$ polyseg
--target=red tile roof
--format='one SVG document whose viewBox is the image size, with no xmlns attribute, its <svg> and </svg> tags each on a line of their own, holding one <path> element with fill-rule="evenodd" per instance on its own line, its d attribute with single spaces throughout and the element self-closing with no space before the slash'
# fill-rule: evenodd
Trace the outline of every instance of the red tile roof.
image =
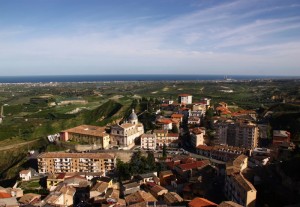
<svg viewBox="0 0 300 207">
<path fill-rule="evenodd" d="M 171 118 L 182 118 L 183 116 L 183 114 L 173 114 L 172 113 Z"/>
<path fill-rule="evenodd" d="M 101 127 L 89 125 L 81 125 L 79 126 L 65 130 L 62 132 L 74 133 L 78 134 L 82 134 L 92 136 L 100 136 L 98 137 L 106 136 L 108 135 L 105 130 L 105 127 Z"/>
<path fill-rule="evenodd" d="M 178 96 L 184 97 L 191 96 L 193 95 L 187 94 L 179 94 Z"/>
<path fill-rule="evenodd" d="M 7 198 L 11 198 L 12 197 L 11 194 L 6 193 L 4 192 L 0 192 L 0 199 Z"/>
<path fill-rule="evenodd" d="M 202 134 L 203 132 L 203 130 L 201 128 L 197 127 L 195 129 L 194 127 L 191 131 L 192 133 L 197 135 L 198 134 Z"/>
<path fill-rule="evenodd" d="M 31 172 L 29 171 L 31 170 L 24 170 L 20 171 L 20 174 L 24 174 L 25 175 Z"/>
<path fill-rule="evenodd" d="M 167 137 L 179 137 L 179 134 L 177 133 L 168 133 Z"/>
<path fill-rule="evenodd" d="M 189 207 L 215 207 L 219 206 L 217 204 L 210 201 L 204 198 L 201 198 L 197 197 L 195 198 L 191 201 L 188 203 Z"/>
<path fill-rule="evenodd" d="M 157 122 L 164 124 L 170 124 L 173 122 L 169 119 L 158 119 Z"/>
<path fill-rule="evenodd" d="M 209 151 L 213 150 L 213 146 L 200 145 L 196 147 L 198 148 L 197 149 L 208 151 Z"/>
<path fill-rule="evenodd" d="M 55 178 L 58 179 L 64 179 L 66 174 L 65 173 L 62 173 L 58 174 L 59 175 Z"/>
<path fill-rule="evenodd" d="M 201 167 L 207 165 L 208 163 L 204 161 L 197 161 L 195 162 L 183 164 L 178 165 L 179 168 L 184 171 L 193 169 Z"/>
</svg>

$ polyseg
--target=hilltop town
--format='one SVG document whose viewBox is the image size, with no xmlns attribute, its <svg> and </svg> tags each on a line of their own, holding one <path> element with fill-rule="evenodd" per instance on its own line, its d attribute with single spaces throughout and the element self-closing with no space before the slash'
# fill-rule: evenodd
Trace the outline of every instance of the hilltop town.
<svg viewBox="0 0 300 207">
<path fill-rule="evenodd" d="M 271 122 L 271 117 L 276 109 L 260 112 L 260 109 L 241 106 L 227 102 L 226 98 L 214 100 L 213 95 L 205 96 L 198 93 L 179 93 L 171 98 L 157 97 L 146 98 L 138 96 L 124 108 L 120 103 L 126 105 L 127 100 L 120 101 L 123 97 L 113 94 L 111 99 L 104 103 L 98 108 L 86 110 L 93 105 L 87 99 L 77 96 L 77 98 L 68 98 L 58 101 L 51 95 L 35 96 L 31 97 L 26 107 L 68 108 L 63 118 L 58 113 L 48 112 L 45 116 L 54 124 L 46 126 L 52 128 L 44 138 L 40 140 L 47 148 L 37 150 L 31 147 L 26 156 L 27 163 L 18 172 L 18 179 L 12 185 L 0 188 L 0 205 L 7 206 L 168 206 L 187 206 L 191 207 L 208 206 L 260 206 L 266 204 L 273 206 L 283 206 L 282 201 L 288 199 L 293 203 L 300 202 L 297 196 L 299 191 L 297 182 L 293 183 L 295 177 L 283 168 L 289 169 L 290 161 L 298 152 L 295 129 L 288 130 L 283 123 L 282 129 Z M 28 114 L 19 118 L 24 124 L 43 119 L 35 117 L 43 112 L 43 108 L 32 114 Z M 5 114 L 6 109 L 12 106 L 3 106 L 1 116 L 2 126 L 16 117 Z M 77 120 L 82 112 L 85 121 L 68 124 L 68 120 Z M 281 103 L 285 98 L 277 93 L 279 97 L 272 97 Z M 93 91 L 93 95 L 103 97 L 104 93 Z M 57 90 L 58 85 L 46 85 L 42 87 L 52 87 Z M 29 146 L 30 139 L 25 139 L 24 146 Z M 290 106 L 290 110 L 297 107 L 297 102 Z M 134 85 L 152 85 L 147 83 L 134 83 Z M 127 84 L 128 90 L 134 90 L 131 85 Z M 36 127 L 45 125 L 44 120 Z M 103 90 L 111 90 L 106 85 Z M 269 195 L 279 195 L 270 199 Z M 228 94 L 221 89 L 219 93 Z M 280 192 L 283 187 L 286 193 Z M 85 93 L 78 89 L 77 93 Z M 289 101 L 295 102 L 290 96 Z M 233 83 L 220 83 L 224 85 Z M 166 87 L 161 91 L 167 91 Z"/>
</svg>

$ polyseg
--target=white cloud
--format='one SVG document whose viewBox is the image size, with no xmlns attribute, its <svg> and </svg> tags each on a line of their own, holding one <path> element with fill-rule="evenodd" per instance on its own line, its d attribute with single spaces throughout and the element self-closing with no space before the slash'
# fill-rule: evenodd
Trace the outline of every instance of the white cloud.
<svg viewBox="0 0 300 207">
<path fill-rule="evenodd" d="M 141 68 L 152 69 L 148 72 L 161 73 L 160 67 L 170 72 L 174 69 L 185 69 L 185 72 L 192 73 L 198 72 L 207 73 L 222 73 L 226 68 L 226 72 L 255 74 L 263 68 L 268 68 L 263 73 L 272 74 L 271 68 L 275 68 L 279 74 L 279 67 L 288 67 L 292 70 L 300 65 L 296 54 L 300 54 L 299 38 L 281 42 L 275 43 L 270 41 L 275 34 L 300 28 L 300 16 L 284 17 L 271 17 L 264 19 L 255 18 L 246 21 L 242 18 L 248 18 L 266 12 L 283 9 L 290 6 L 264 8 L 255 10 L 246 10 L 256 2 L 241 0 L 223 4 L 203 10 L 198 10 L 188 14 L 179 15 L 171 19 L 159 18 L 151 24 L 147 24 L 147 20 L 158 17 L 156 16 L 147 16 L 128 19 L 127 21 L 119 20 L 87 23 L 83 22 L 72 25 L 74 32 L 63 33 L 63 35 L 53 34 L 44 34 L 30 38 L 20 36 L 24 31 L 20 30 L 13 31 L 5 30 L 0 31 L 0 51 L 1 69 L 9 67 L 14 68 L 46 67 L 75 68 L 85 67 L 98 68 L 115 68 L 119 71 L 125 68 L 139 68 L 134 72 L 141 72 Z M 5 37 L 12 37 L 6 41 L 1 41 Z M 25 31 L 33 33 L 37 30 Z M 248 70 L 240 72 L 241 68 Z M 70 68 L 70 72 L 77 72 Z M 238 47 L 233 51 L 232 47 Z M 241 10 L 246 12 L 240 14 Z M 105 72 L 114 72 L 110 70 Z"/>
</svg>

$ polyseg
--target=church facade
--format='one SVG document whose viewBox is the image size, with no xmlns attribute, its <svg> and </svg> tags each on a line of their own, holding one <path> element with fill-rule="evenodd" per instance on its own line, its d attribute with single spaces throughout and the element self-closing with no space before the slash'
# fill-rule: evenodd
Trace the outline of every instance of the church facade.
<svg viewBox="0 0 300 207">
<path fill-rule="evenodd" d="M 142 124 L 138 122 L 138 117 L 135 113 L 133 109 L 132 112 L 130 116 L 128 118 L 128 122 L 120 125 L 119 124 L 111 126 L 111 138 L 116 141 L 119 146 L 125 146 L 123 147 L 133 146 L 134 144 L 135 139 L 139 137 L 143 134 L 144 134 L 144 128 Z"/>
</svg>

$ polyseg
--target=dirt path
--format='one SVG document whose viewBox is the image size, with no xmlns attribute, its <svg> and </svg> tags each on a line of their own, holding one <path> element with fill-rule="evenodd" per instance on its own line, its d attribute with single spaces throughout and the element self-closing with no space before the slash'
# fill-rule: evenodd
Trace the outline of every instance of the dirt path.
<svg viewBox="0 0 300 207">
<path fill-rule="evenodd" d="M 8 145 L 9 146 L 0 147 L 0 151 L 3 151 L 12 149 L 21 147 L 38 141 L 41 139 L 37 139 L 29 141 L 16 144 Z"/>
</svg>

